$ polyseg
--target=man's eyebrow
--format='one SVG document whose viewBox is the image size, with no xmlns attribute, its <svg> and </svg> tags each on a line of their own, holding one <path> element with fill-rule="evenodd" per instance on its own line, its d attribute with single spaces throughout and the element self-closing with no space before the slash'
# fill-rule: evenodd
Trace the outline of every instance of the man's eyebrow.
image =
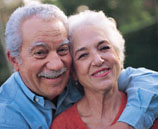
<svg viewBox="0 0 158 129">
<path fill-rule="evenodd" d="M 69 45 L 70 43 L 71 42 L 67 39 L 65 40 L 64 41 L 60 43 L 59 47 L 65 45 Z"/>
<path fill-rule="evenodd" d="M 46 48 L 47 47 L 48 47 L 45 42 L 36 42 L 32 43 L 31 47 L 28 48 L 29 53 L 30 52 L 36 47 L 41 46 Z M 69 46 L 70 42 L 67 38 L 65 41 L 64 39 L 64 41 L 60 43 L 59 47 L 64 46 L 62 45 L 67 45 L 68 44 Z"/>
<path fill-rule="evenodd" d="M 46 44 L 43 42 L 35 42 L 33 43 L 32 43 L 31 47 L 28 48 L 29 53 L 30 52 L 36 47 L 41 46 L 46 47 Z"/>
</svg>

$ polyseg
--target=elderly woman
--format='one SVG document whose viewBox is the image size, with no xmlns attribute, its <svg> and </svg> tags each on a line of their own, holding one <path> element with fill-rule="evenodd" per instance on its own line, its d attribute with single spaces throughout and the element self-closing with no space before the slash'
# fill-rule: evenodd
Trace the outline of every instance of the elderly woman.
<svg viewBox="0 0 158 129">
<path fill-rule="evenodd" d="M 79 83 L 83 86 L 85 94 L 83 98 L 76 103 L 71 107 L 65 111 L 55 119 L 52 125 L 52 129 L 102 129 L 109 128 L 115 124 L 126 105 L 127 97 L 125 93 L 119 91 L 117 82 L 120 72 L 123 67 L 124 59 L 124 40 L 122 36 L 116 27 L 116 22 L 111 18 L 106 17 L 103 12 L 86 11 L 76 15 L 69 17 L 69 30 L 70 38 L 72 45 L 72 51 L 73 63 L 75 71 L 74 76 L 75 80 L 80 82 Z"/>
</svg>

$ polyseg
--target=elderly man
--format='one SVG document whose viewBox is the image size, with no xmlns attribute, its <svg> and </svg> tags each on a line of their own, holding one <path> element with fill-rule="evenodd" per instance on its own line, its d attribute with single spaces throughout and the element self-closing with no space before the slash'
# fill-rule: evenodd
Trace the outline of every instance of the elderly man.
<svg viewBox="0 0 158 129">
<path fill-rule="evenodd" d="M 6 27 L 6 39 L 7 55 L 9 60 L 15 69 L 16 70 L 5 83 L 1 86 L 0 91 L 0 129 L 48 129 L 54 117 L 77 101 L 82 97 L 82 92 L 72 85 L 71 80 L 69 78 L 72 60 L 69 51 L 69 44 L 66 26 L 67 22 L 67 18 L 60 9 L 53 5 L 48 5 L 41 4 L 37 5 L 31 5 L 19 8 L 11 15 Z M 146 124 L 151 126 L 156 114 L 153 109 L 158 105 L 154 105 L 157 101 L 157 94 L 154 89 L 158 82 L 157 77 L 158 77 L 158 73 L 144 69 L 137 69 L 128 68 L 122 72 L 119 82 L 124 91 L 128 85 L 127 93 L 129 93 L 129 102 L 125 111 L 119 120 L 129 124 L 129 125 L 119 122 L 112 128 L 128 129 L 133 127 L 140 129 Z M 140 97 L 147 93 L 151 96 L 142 101 L 141 101 Z M 137 117 L 134 119 L 133 112 L 137 112 Z M 151 77 L 149 81 L 146 81 L 147 77 Z M 151 120 L 147 123 L 145 122 L 149 119 Z M 144 86 L 146 88 L 140 88 Z M 146 106 L 142 108 L 141 106 Z"/>
</svg>

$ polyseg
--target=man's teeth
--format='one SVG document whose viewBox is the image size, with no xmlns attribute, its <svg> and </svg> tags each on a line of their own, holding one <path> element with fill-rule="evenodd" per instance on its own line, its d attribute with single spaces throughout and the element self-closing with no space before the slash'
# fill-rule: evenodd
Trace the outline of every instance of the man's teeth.
<svg viewBox="0 0 158 129">
<path fill-rule="evenodd" d="M 50 79 L 54 79 L 62 75 L 63 74 L 57 74 L 59 75 L 55 74 L 57 75 L 45 76 L 45 78 Z"/>
</svg>

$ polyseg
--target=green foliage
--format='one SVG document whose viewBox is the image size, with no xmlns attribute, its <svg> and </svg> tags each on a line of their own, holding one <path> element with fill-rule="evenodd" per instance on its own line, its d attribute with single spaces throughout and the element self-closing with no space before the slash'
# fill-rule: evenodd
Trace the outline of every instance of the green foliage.
<svg viewBox="0 0 158 129">
<path fill-rule="evenodd" d="M 96 11 L 102 10 L 107 14 L 105 15 L 112 17 L 117 21 L 118 25 L 119 28 L 122 33 L 127 33 L 131 31 L 136 30 L 142 26 L 140 25 L 149 24 L 147 23 L 151 24 L 153 21 L 155 14 L 153 10 L 154 10 L 154 6 L 156 9 L 156 5 L 155 7 L 154 4 L 153 0 L 78 0 L 80 1 L 76 0 L 43 0 L 44 3 L 50 3 L 55 4 L 61 8 L 65 13 L 65 14 L 69 16 L 77 12 L 77 8 L 82 5 L 86 5 L 90 10 L 98 10 Z"/>
<path fill-rule="evenodd" d="M 1 43 L 0 44 L 0 60 L 1 58 L 0 65 L 0 85 L 8 78 L 9 74 L 9 70 L 7 66 L 7 61 L 6 63 L 5 55 L 3 54 L 5 54 L 2 48 Z"/>
<path fill-rule="evenodd" d="M 96 11 L 103 10 L 106 14 L 107 15 L 113 17 L 117 22 L 121 32 L 126 33 L 130 32 L 131 29 L 134 30 L 141 26 L 142 24 L 142 22 L 148 24 L 146 23 L 151 23 L 153 20 L 154 13 L 151 13 L 151 8 L 153 8 L 152 6 L 149 8 L 148 9 L 144 8 L 144 0 L 79 0 L 81 1 L 73 0 L 58 0 L 61 4 L 63 7 L 64 12 L 68 15 L 70 15 L 76 13 L 76 9 L 81 5 L 85 5 L 89 7 L 89 9 L 94 10 L 98 10 Z M 125 27 L 129 25 L 131 26 L 127 27 Z"/>
<path fill-rule="evenodd" d="M 63 6 L 59 3 L 61 2 L 57 0 L 41 0 L 43 4 L 44 3 L 53 4 L 57 6 L 61 9 L 64 10 Z"/>
<path fill-rule="evenodd" d="M 125 35 L 126 43 L 126 55 L 125 66 L 142 67 L 144 67 L 158 71 L 158 67 L 157 63 L 158 59 L 158 51 L 157 53 L 158 47 L 158 24 L 153 24 L 149 26 L 141 29 L 137 31 L 135 31 Z"/>
</svg>

